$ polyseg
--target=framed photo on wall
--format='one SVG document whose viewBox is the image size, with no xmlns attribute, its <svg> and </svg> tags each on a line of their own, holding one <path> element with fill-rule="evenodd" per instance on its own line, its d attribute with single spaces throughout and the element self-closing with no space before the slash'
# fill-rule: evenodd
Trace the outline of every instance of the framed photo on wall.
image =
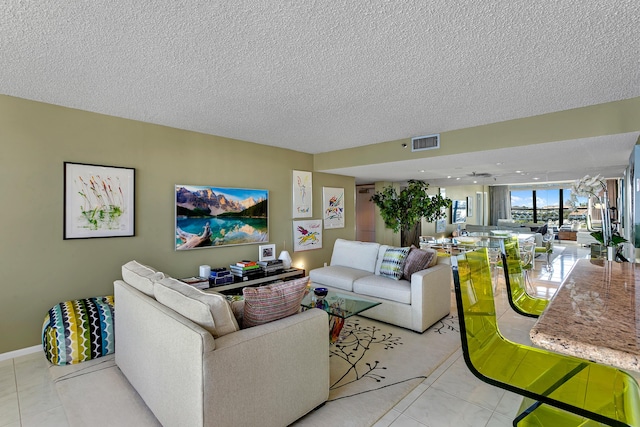
<svg viewBox="0 0 640 427">
<path fill-rule="evenodd" d="M 293 170 L 293 209 L 292 218 L 303 218 L 312 217 L 312 172 Z"/>
<path fill-rule="evenodd" d="M 323 187 L 323 215 L 324 227 L 325 229 L 340 228 L 344 228 L 345 225 L 344 220 L 344 188 Z"/>
<path fill-rule="evenodd" d="M 293 221 L 294 252 L 318 249 L 322 249 L 322 220 L 303 220 L 299 221 Z"/>
<path fill-rule="evenodd" d="M 208 185 L 175 185 L 175 250 L 185 250 L 236 245 L 265 243 L 269 241 L 268 203 L 269 193 L 267 189 L 252 189 L 214 186 Z"/>
<path fill-rule="evenodd" d="M 129 237 L 135 235 L 135 169 L 131 168 L 64 162 L 64 226 L 63 239 L 99 238 L 106 237 Z"/>
</svg>

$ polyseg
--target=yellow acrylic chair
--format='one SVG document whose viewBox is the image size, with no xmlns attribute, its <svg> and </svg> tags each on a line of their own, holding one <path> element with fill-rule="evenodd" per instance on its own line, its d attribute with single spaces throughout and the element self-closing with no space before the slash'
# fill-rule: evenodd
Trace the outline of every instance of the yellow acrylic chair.
<svg viewBox="0 0 640 427">
<path fill-rule="evenodd" d="M 514 237 L 506 239 L 501 242 L 503 268 L 505 272 L 505 278 L 506 290 L 509 303 L 513 310 L 522 315 L 530 317 L 539 317 L 542 313 L 548 304 L 548 300 L 543 298 L 534 297 L 529 294 L 526 287 L 527 279 L 525 272 L 522 269 L 522 265 L 518 239 Z"/>
<path fill-rule="evenodd" d="M 464 360 L 471 372 L 481 380 L 524 397 L 520 413 L 513 421 L 513 426 L 592 426 L 599 425 L 622 426 L 640 426 L 640 390 L 634 378 L 619 369 L 512 342 L 504 338 L 500 332 L 497 323 L 490 268 L 486 247 L 452 257 L 452 267 Z"/>
</svg>

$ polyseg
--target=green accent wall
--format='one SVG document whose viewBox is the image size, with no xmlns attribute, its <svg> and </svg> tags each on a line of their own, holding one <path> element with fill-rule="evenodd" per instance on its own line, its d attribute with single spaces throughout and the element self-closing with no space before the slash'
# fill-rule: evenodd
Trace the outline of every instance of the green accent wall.
<svg viewBox="0 0 640 427">
<path fill-rule="evenodd" d="M 338 238 L 355 239 L 355 180 L 351 177 L 319 173 L 313 173 L 313 220 L 322 218 L 322 186 L 343 187 L 345 191 L 346 224 L 344 229 L 323 230 L 323 249 L 293 253 L 292 248 L 292 169 L 313 171 L 313 156 L 309 154 L 45 104 L 2 95 L 0 99 L 0 139 L 2 146 L 0 161 L 0 194 L 3 200 L 0 227 L 0 354 L 40 344 L 42 322 L 48 309 L 59 302 L 73 299 L 113 294 L 113 281 L 121 277 L 120 266 L 133 259 L 152 266 L 176 278 L 197 275 L 199 265 L 224 266 L 241 259 L 258 259 L 258 245 L 246 245 L 175 252 L 174 247 L 174 185 L 179 184 L 207 185 L 268 189 L 270 199 L 270 243 L 275 243 L 278 254 L 286 246 L 292 255 L 294 267 L 303 265 L 307 271 L 329 262 L 334 240 Z M 136 168 L 136 235 L 132 237 L 63 240 L 63 161 Z"/>
</svg>

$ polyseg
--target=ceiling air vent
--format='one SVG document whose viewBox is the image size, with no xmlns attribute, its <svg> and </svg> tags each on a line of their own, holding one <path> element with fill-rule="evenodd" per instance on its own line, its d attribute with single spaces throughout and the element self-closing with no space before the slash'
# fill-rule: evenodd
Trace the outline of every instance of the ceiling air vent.
<svg viewBox="0 0 640 427">
<path fill-rule="evenodd" d="M 435 149 L 439 149 L 439 134 L 430 135 L 417 137 L 412 138 L 412 152 L 427 150 Z"/>
</svg>

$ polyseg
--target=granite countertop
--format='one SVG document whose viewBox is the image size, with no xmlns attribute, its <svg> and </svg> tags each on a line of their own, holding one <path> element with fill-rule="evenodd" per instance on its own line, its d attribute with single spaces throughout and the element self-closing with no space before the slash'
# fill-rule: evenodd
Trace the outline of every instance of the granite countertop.
<svg viewBox="0 0 640 427">
<path fill-rule="evenodd" d="M 543 348 L 624 369 L 640 372 L 640 307 L 640 295 L 636 295 L 636 284 L 640 277 L 640 272 L 634 263 L 621 263 L 598 260 L 580 259 L 576 264 L 530 332 L 530 337 L 533 343 Z"/>
</svg>

